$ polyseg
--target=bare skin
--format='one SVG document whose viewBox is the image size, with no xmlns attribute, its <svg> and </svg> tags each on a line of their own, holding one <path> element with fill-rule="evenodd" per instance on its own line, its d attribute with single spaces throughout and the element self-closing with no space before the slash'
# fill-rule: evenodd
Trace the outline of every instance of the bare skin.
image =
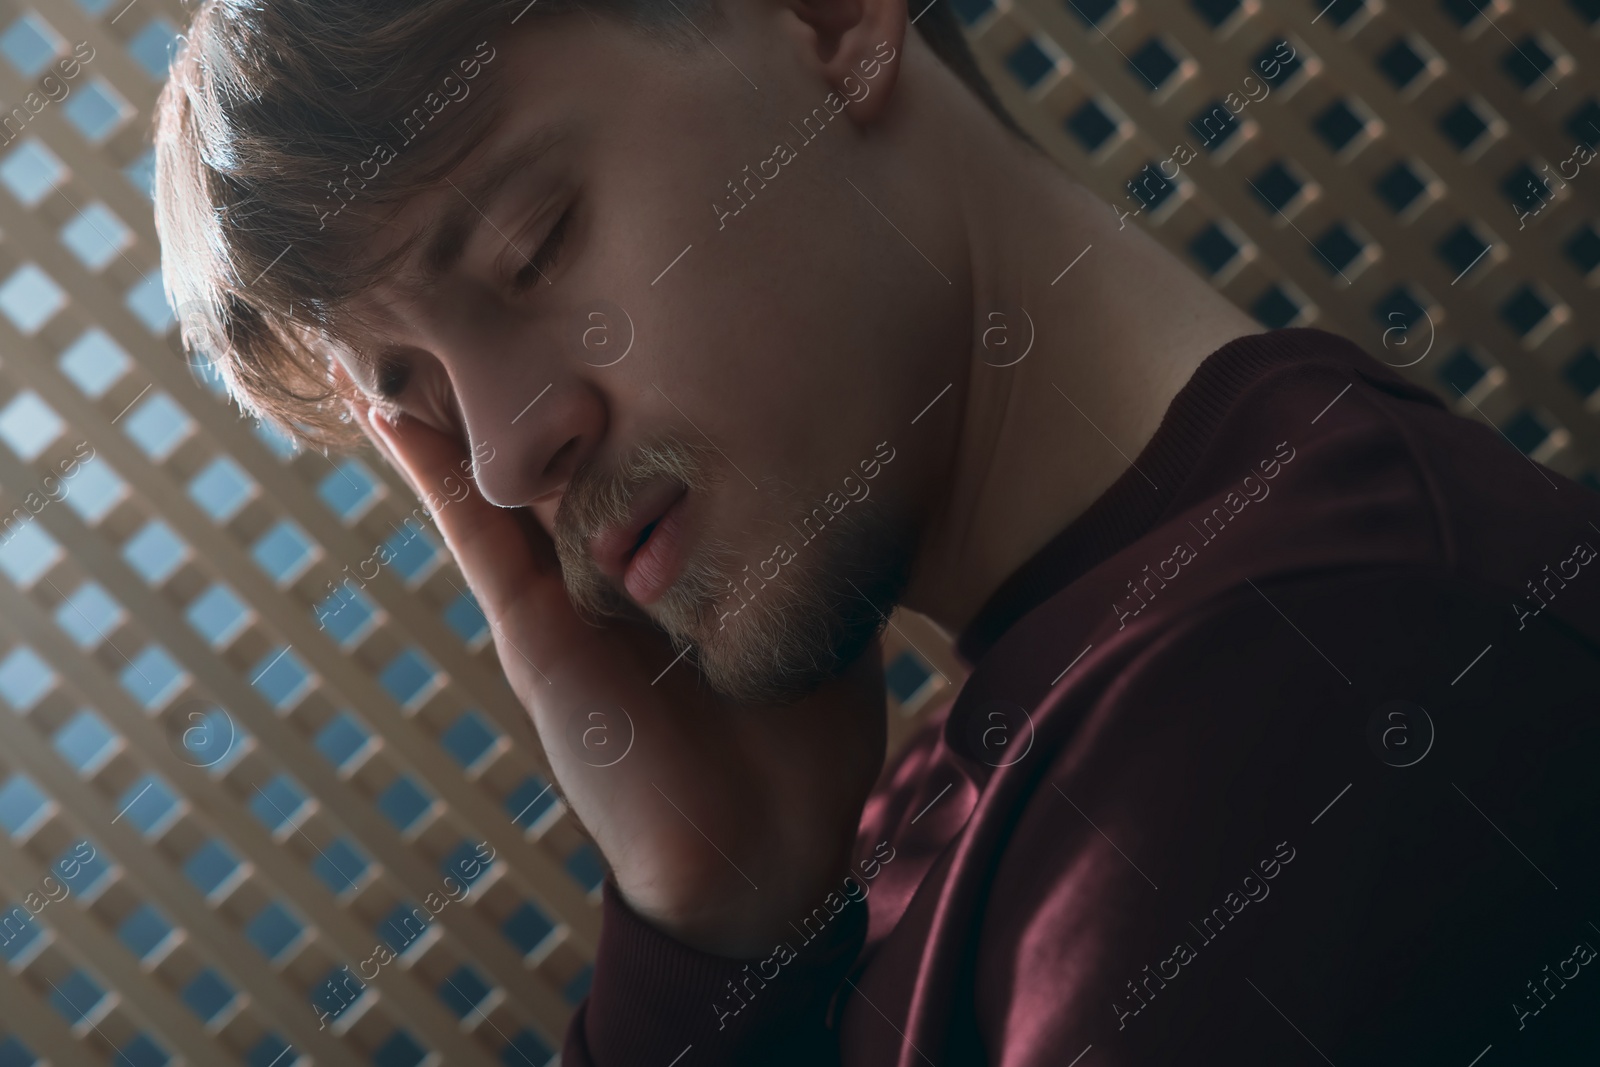
<svg viewBox="0 0 1600 1067">
<path fill-rule="evenodd" d="M 769 949 L 787 917 L 808 911 L 846 865 L 862 804 L 884 757 L 884 688 L 878 655 L 863 656 L 852 673 L 798 703 L 780 707 L 736 706 L 700 685 L 690 671 L 663 671 L 676 656 L 663 635 L 646 627 L 617 621 L 600 630 L 578 618 L 567 598 L 547 534 L 522 512 L 497 508 L 475 494 L 439 509 L 434 518 L 490 620 L 501 663 L 516 694 L 528 709 L 561 788 L 613 866 L 619 886 L 635 909 L 701 949 L 737 957 Z M 442 485 L 467 455 L 457 442 L 411 418 L 397 430 L 380 417 L 365 424 L 416 487 Z M 632 750 L 612 767 L 567 740 L 597 706 L 610 713 L 608 729 L 623 732 L 613 708 L 625 709 L 635 735 Z"/>
<path fill-rule="evenodd" d="M 733 957 L 761 956 L 844 875 L 863 803 L 884 760 L 884 691 L 875 647 L 847 673 L 788 706 L 736 705 L 671 665 L 676 653 L 662 633 L 631 621 L 589 626 L 566 599 L 549 533 L 575 463 L 616 454 L 648 434 L 691 422 L 728 456 L 819 497 L 880 439 L 893 436 L 903 451 L 881 495 L 919 530 L 905 602 L 953 632 L 967 624 L 993 589 L 1125 471 L 1195 367 L 1220 345 L 1259 328 L 1132 225 L 1002 128 L 907 27 L 905 7 L 890 0 L 730 0 L 715 43 L 759 75 L 763 112 L 727 87 L 737 80 L 716 49 L 667 59 L 617 27 L 578 19 L 507 44 L 509 69 L 563 69 L 577 111 L 637 124 L 628 149 L 662 164 L 656 184 L 715 190 L 779 116 L 804 112 L 889 43 L 897 56 L 802 162 L 721 231 L 714 217 L 674 215 L 682 196 L 659 203 L 648 256 L 580 229 L 586 254 L 538 290 L 549 302 L 581 290 L 590 272 L 643 279 L 616 299 L 671 341 L 608 378 L 503 358 L 508 338 L 538 338 L 541 312 L 485 295 L 492 284 L 468 264 L 425 295 L 397 290 L 377 297 L 418 379 L 397 423 L 356 411 L 372 439 L 421 493 L 434 492 L 467 461 L 471 442 L 491 442 L 502 458 L 478 467 L 472 494 L 434 517 L 491 623 L 502 666 L 530 716 L 564 794 L 606 855 L 624 898 L 649 921 L 695 948 Z M 756 561 L 770 543 L 753 532 L 772 505 L 729 468 L 720 490 L 697 502 L 698 523 Z M 574 722 L 595 706 L 625 708 L 635 730 L 633 749 L 615 766 L 597 767 L 566 741 Z M 695 284 L 668 298 L 649 278 L 691 240 L 725 257 Z M 457 194 L 448 189 L 405 210 L 398 228 L 416 224 Z M 1023 362 L 1000 368 L 1028 332 L 1016 309 L 1025 309 L 1037 339 Z M 511 418 L 553 376 L 539 422 Z M 690 175 L 683 147 L 691 133 L 713 161 Z M 524 115 L 555 107 L 545 86 L 530 85 Z M 375 394 L 371 366 L 345 364 L 356 384 Z M 638 84 L 618 89 L 606 71 L 625 61 Z M 1009 350 L 995 348 L 995 311 L 1015 335 Z M 572 156 L 607 151 L 598 134 Z M 480 261 L 501 253 L 490 231 Z M 681 136 L 650 142 L 663 123 Z M 817 216 L 850 220 L 819 228 Z"/>
</svg>

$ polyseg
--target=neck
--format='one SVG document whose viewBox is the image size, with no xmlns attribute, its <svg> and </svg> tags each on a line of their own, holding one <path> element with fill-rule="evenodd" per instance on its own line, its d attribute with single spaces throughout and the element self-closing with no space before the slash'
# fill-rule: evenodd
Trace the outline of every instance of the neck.
<svg viewBox="0 0 1600 1067">
<path fill-rule="evenodd" d="M 917 555 L 905 603 L 953 633 L 963 629 L 1002 582 L 1088 507 L 1126 471 L 1154 434 L 1172 400 L 1206 356 L 1232 339 L 1261 331 L 1258 326 L 1135 225 L 1031 149 L 987 121 L 992 150 L 932 161 L 957 173 L 972 285 L 972 350 L 955 389 L 965 389 L 955 427 L 954 458 Z"/>
</svg>

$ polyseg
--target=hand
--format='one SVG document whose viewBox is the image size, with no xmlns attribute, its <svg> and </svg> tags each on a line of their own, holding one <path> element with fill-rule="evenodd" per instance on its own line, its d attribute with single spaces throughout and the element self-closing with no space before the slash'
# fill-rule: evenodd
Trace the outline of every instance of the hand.
<svg viewBox="0 0 1600 1067">
<path fill-rule="evenodd" d="M 502 669 L 531 718 L 561 790 L 608 860 L 621 893 L 635 911 L 669 934 L 702 951 L 738 958 L 765 955 L 842 880 L 848 867 L 862 806 L 884 760 L 886 729 L 881 653 L 875 641 L 848 674 L 791 706 L 733 704 L 710 691 L 693 667 L 679 662 L 663 633 L 621 620 L 598 628 L 579 617 L 566 596 L 553 544 L 528 509 L 503 509 L 489 504 L 459 472 L 470 469 L 461 443 L 404 415 L 397 425 L 357 412 L 368 435 L 430 505 L 446 499 L 433 516 L 489 621 Z M 581 744 L 590 710 L 602 710 L 615 750 Z M 633 724 L 632 748 L 610 765 L 626 743 L 627 720 Z"/>
</svg>

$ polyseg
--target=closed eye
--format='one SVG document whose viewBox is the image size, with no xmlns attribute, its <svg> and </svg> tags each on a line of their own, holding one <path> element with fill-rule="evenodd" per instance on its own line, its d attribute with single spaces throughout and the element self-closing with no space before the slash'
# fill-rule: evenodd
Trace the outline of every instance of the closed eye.
<svg viewBox="0 0 1600 1067">
<path fill-rule="evenodd" d="M 410 374 L 409 364 L 392 356 L 386 356 L 380 360 L 377 369 L 377 390 L 381 397 L 391 401 L 397 399 L 404 390 Z"/>
<path fill-rule="evenodd" d="M 540 248 L 515 275 L 513 286 L 519 291 L 524 290 L 535 284 L 541 276 L 549 283 L 546 272 L 552 269 L 558 258 L 567 235 L 573 212 L 569 206 L 552 228 Z"/>
</svg>

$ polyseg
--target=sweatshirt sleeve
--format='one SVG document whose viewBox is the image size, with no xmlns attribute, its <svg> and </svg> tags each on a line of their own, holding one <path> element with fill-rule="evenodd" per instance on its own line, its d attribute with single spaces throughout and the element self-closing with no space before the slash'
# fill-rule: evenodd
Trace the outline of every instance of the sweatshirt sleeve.
<svg viewBox="0 0 1600 1067">
<path fill-rule="evenodd" d="M 865 942 L 868 912 L 863 904 L 850 903 L 808 943 L 798 934 L 761 959 L 730 959 L 700 952 L 662 933 L 632 910 L 608 877 L 603 888 L 602 925 L 591 992 L 569 1023 L 561 1061 L 568 1067 L 622 1067 L 645 1063 L 676 1064 L 680 1067 L 751 1064 L 824 1066 L 839 1063 L 839 1049 L 830 1009 L 837 992 Z"/>
</svg>

